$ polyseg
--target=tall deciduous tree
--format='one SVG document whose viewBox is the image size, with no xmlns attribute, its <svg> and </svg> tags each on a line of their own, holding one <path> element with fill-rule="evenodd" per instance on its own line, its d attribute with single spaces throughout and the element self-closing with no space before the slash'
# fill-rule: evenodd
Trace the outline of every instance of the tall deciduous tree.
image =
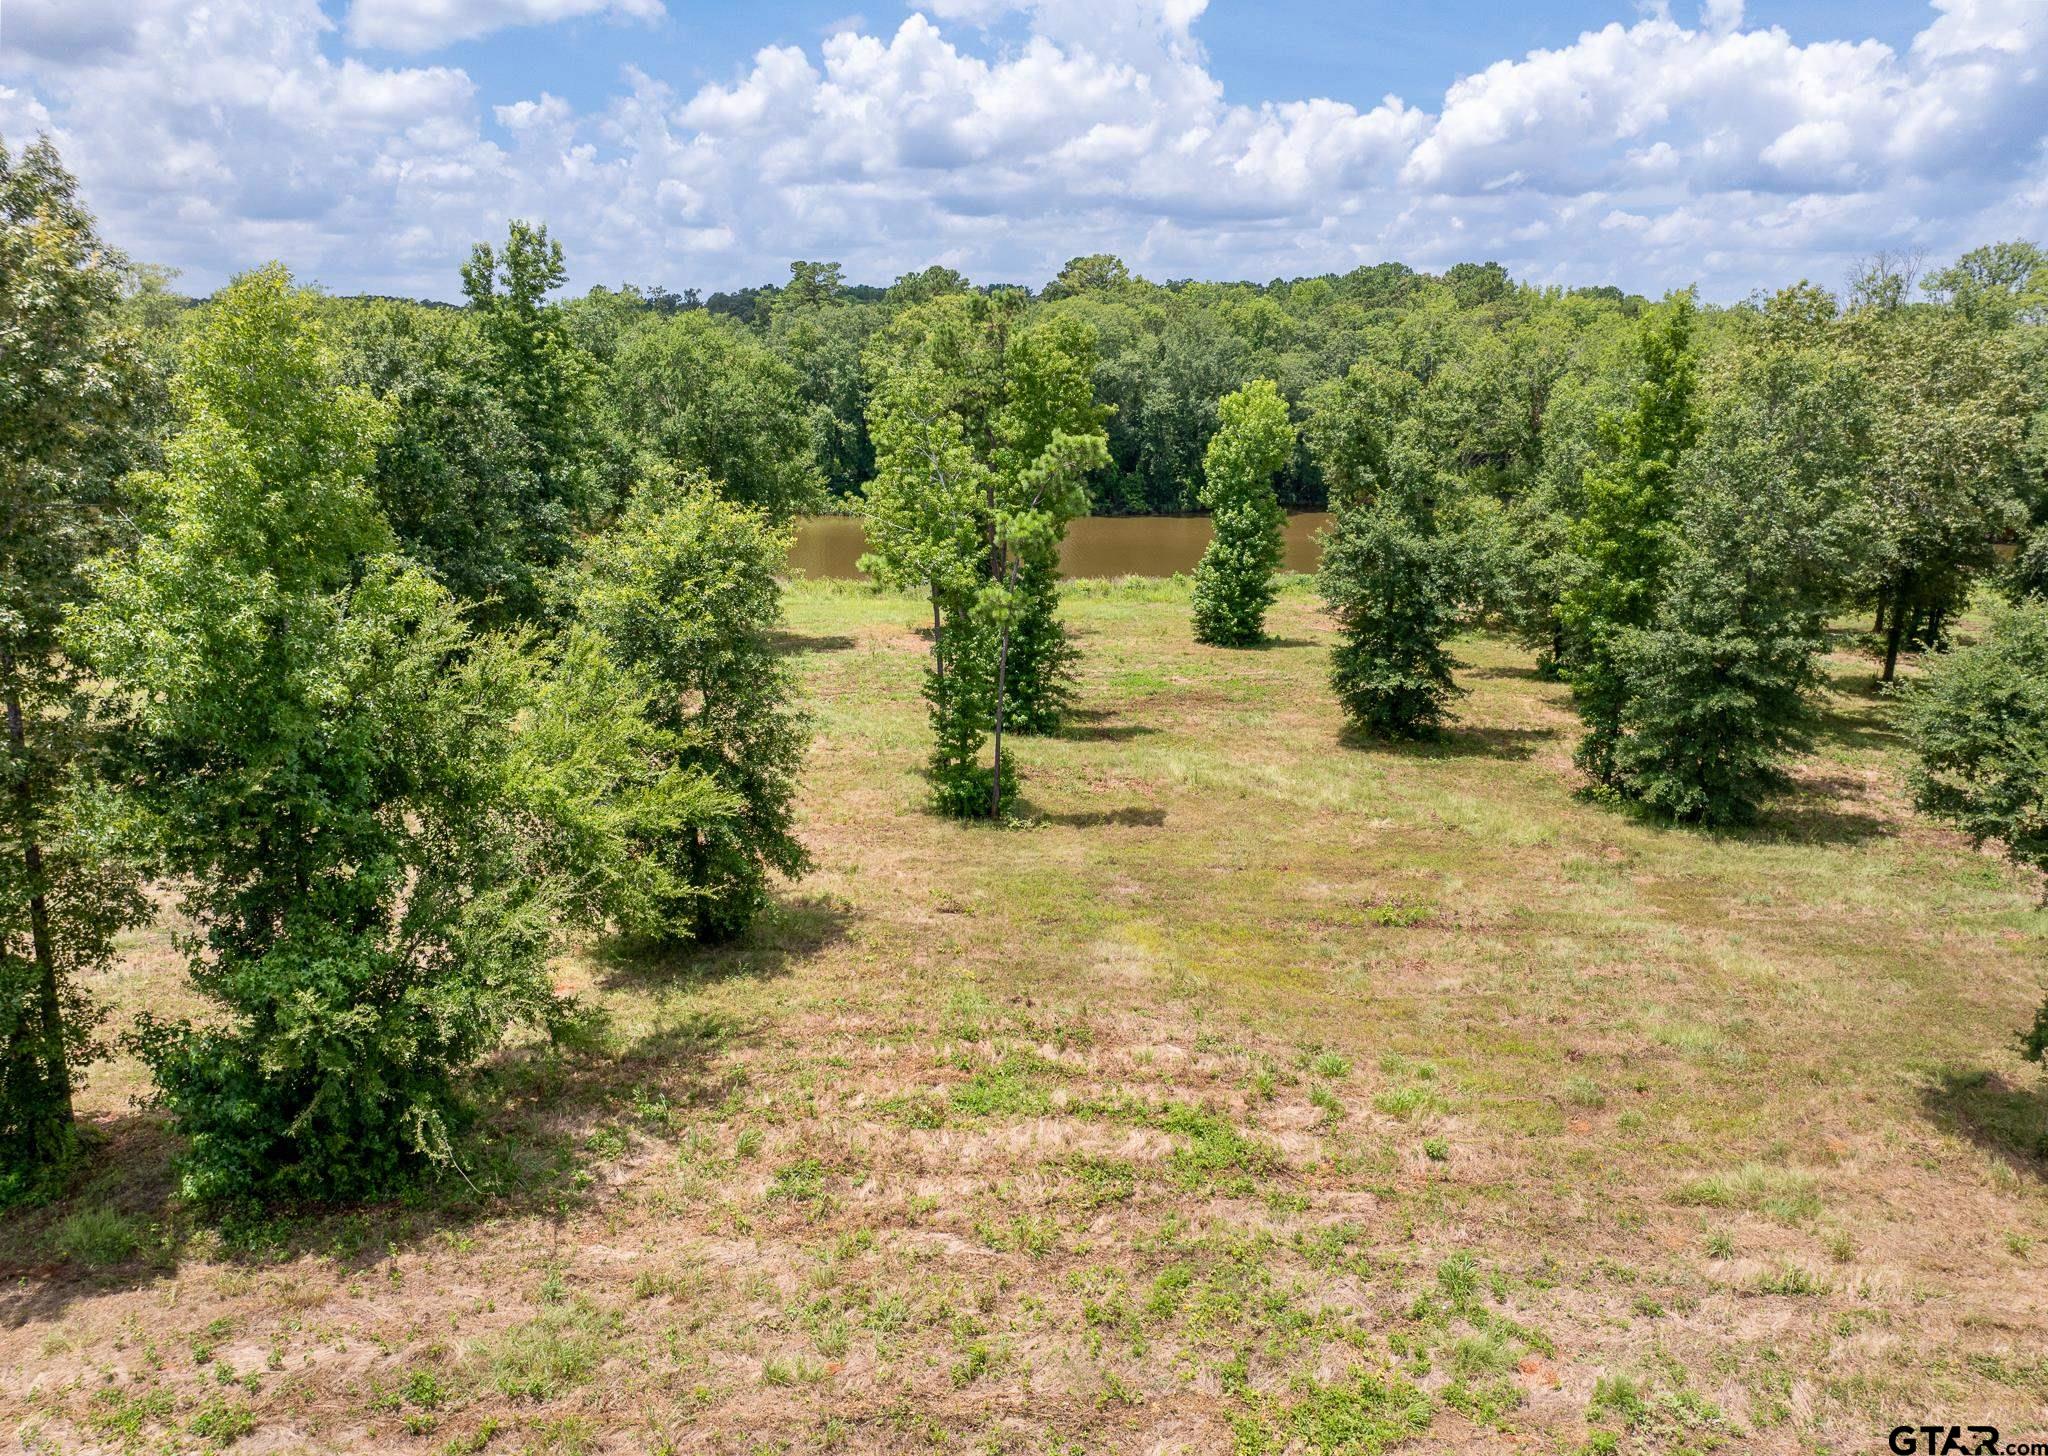
<svg viewBox="0 0 2048 1456">
<path fill-rule="evenodd" d="M 1940 644 L 1948 621 L 1965 603 L 1974 584 L 1995 563 L 1993 540 L 2026 524 L 2019 454 L 2031 406 L 2028 383 L 2009 337 L 1989 332 L 1952 311 L 1923 307 L 1888 310 L 1865 308 L 1846 319 L 1843 332 L 1871 383 L 1875 403 L 1864 470 L 1872 511 L 1873 559 L 1868 586 L 1884 617 L 1883 680 L 1892 681 L 1900 654 L 1916 643 Z"/>
<path fill-rule="evenodd" d="M 390 428 L 390 407 L 341 378 L 308 299 L 275 267 L 241 278 L 215 301 L 206 325 L 189 340 L 175 388 L 180 420 L 163 471 L 132 478 L 159 528 L 97 570 L 98 598 L 79 615 L 72 638 L 105 687 L 129 744 L 114 825 L 139 857 L 179 891 L 192 926 L 187 970 L 217 1013 L 202 1026 L 143 1017 L 136 1040 L 189 1144 L 181 1165 L 184 1190 L 196 1198 L 370 1196 L 452 1156 L 460 1072 L 497 1043 L 511 1021 L 546 1022 L 557 1007 L 545 969 L 552 912 L 523 854 L 530 840 L 517 792 L 510 726 L 528 691 L 520 655 L 470 632 L 452 595 L 400 555 L 369 486 L 378 445 Z"/>
<path fill-rule="evenodd" d="M 74 1146 L 71 1101 L 75 1069 L 93 1054 L 96 1013 L 79 982 L 107 960 L 113 933 L 137 913 L 132 881 L 80 834 L 71 808 L 79 756 L 86 747 L 81 668 L 59 638 L 63 616 L 87 594 L 82 566 L 120 534 L 122 499 L 117 484 L 132 442 L 128 407 L 140 389 L 141 358 L 132 341 L 113 325 L 124 282 L 124 261 L 102 243 L 52 145 L 38 140 L 14 158 L 0 143 L 0 714 L 5 714 L 0 749 L 0 1203 L 25 1193 L 66 1159 Z"/>
<path fill-rule="evenodd" d="M 1261 379 L 1220 401 L 1221 426 L 1205 453 L 1202 502 L 1210 509 L 1214 534 L 1196 569 L 1193 608 L 1195 636 L 1205 643 L 1227 646 L 1251 646 L 1264 639 L 1264 617 L 1275 596 L 1274 574 L 1283 560 L 1285 517 L 1273 489 L 1273 480 L 1294 452 L 1295 434 L 1288 406 L 1273 382 Z"/>
<path fill-rule="evenodd" d="M 483 340 L 489 385 L 517 425 L 521 463 L 534 485 L 518 513 L 524 524 L 523 561 L 531 572 L 544 573 L 569 558 L 578 533 L 605 517 L 617 495 L 618 470 L 599 425 L 597 361 L 576 342 L 560 309 L 548 298 L 567 278 L 562 247 L 541 227 L 513 220 L 501 250 L 479 241 L 461 270 L 462 288 Z"/>
<path fill-rule="evenodd" d="M 1114 290 L 1130 282 L 1132 278 L 1129 268 L 1120 258 L 1110 254 L 1091 254 L 1072 258 L 1062 268 L 1059 274 L 1046 285 L 1042 295 L 1049 301 L 1090 292 Z"/>
<path fill-rule="evenodd" d="M 471 606 L 477 622 L 492 625 L 533 619 L 540 609 L 543 571 L 560 550 L 558 514 L 546 495 L 521 423 L 496 382 L 500 375 L 473 314 L 381 299 L 364 306 L 333 309 L 334 331 L 348 378 L 390 401 L 393 427 L 379 442 L 373 481 L 377 501 L 405 551 Z"/>
<path fill-rule="evenodd" d="M 1955 264 L 1928 277 L 1927 291 L 1945 301 L 1973 323 L 1994 330 L 2021 324 L 2048 324 L 2048 252 L 2030 241 L 2018 240 L 1988 244 L 1963 254 Z"/>
</svg>

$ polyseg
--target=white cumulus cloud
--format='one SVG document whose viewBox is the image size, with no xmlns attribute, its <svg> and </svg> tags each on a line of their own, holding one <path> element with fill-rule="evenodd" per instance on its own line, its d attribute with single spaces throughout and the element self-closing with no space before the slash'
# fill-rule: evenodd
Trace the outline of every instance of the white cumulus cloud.
<svg viewBox="0 0 2048 1456">
<path fill-rule="evenodd" d="M 544 24 L 595 15 L 646 21 L 660 19 L 665 13 L 661 0 L 351 0 L 346 25 L 355 44 L 415 52 L 429 50 L 515 26 Z"/>
</svg>

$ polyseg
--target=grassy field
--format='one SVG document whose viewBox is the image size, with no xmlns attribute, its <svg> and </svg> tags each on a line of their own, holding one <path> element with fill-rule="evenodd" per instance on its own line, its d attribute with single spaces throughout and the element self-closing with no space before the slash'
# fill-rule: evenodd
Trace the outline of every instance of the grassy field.
<svg viewBox="0 0 2048 1456">
<path fill-rule="evenodd" d="M 2008 1440 L 2048 1433 L 2048 1098 L 2012 1043 L 2042 997 L 2048 933 L 2037 884 L 1912 815 L 1868 660 L 1835 657 L 1836 697 L 1799 792 L 1754 833 L 1718 837 L 1651 827 L 1576 797 L 1567 696 L 1507 643 L 1464 641 L 1462 725 L 1443 745 L 1396 750 L 1346 743 L 1324 682 L 1326 625 L 1299 584 L 1275 610 L 1276 643 L 1244 652 L 1195 647 L 1175 583 L 1076 584 L 1066 607 L 1083 654 L 1081 712 L 1065 737 L 1023 742 L 1025 826 L 964 828 L 921 812 L 918 608 L 840 584 L 793 589 L 789 638 L 819 715 L 802 824 L 818 865 L 750 945 L 657 965 L 590 951 L 559 974 L 602 1018 L 577 1047 L 514 1047 L 489 1071 L 465 1172 L 407 1206 L 212 1226 L 169 1200 L 169 1141 L 126 1062 L 95 1068 L 83 1104 L 105 1139 L 93 1173 L 66 1204 L 10 1219 L 0 1238 L 0 1438 L 45 1451 L 1357 1453 L 1385 1450 L 1875 1452 L 1896 1424 L 1998 1424 Z M 166 932 L 139 937 L 105 991 L 121 1016 L 184 999 Z"/>
</svg>

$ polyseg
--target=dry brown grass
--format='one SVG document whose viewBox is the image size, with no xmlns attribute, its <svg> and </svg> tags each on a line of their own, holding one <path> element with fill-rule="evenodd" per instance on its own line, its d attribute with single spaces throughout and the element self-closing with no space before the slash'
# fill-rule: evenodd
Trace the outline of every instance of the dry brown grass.
<svg viewBox="0 0 2048 1456">
<path fill-rule="evenodd" d="M 2048 917 L 2000 862 L 1911 817 L 1866 663 L 1840 657 L 1835 710 L 1799 793 L 1755 833 L 1719 837 L 1655 828 L 1573 797 L 1568 702 L 1509 645 L 1469 641 L 1461 728 L 1440 747 L 1342 746 L 1312 598 L 1293 590 L 1276 613 L 1281 645 L 1248 653 L 1196 648 L 1174 586 L 1085 584 L 1068 605 L 1084 654 L 1083 713 L 1069 737 L 1021 744 L 1029 825 L 995 832 L 922 814 L 915 608 L 835 586 L 796 589 L 790 628 L 821 719 L 803 826 L 819 865 L 749 945 L 657 966 L 590 952 L 561 973 L 608 1022 L 588 1048 L 512 1047 L 479 1088 L 487 1112 L 467 1172 L 412 1205 L 213 1226 L 169 1198 L 170 1134 L 130 1102 L 134 1067 L 97 1068 L 85 1103 L 106 1139 L 91 1175 L 64 1205 L 15 1218 L 0 1239 L 0 1426 L 36 1450 L 1237 1452 L 1423 1450 L 1622 1450 L 1876 1451 L 1893 1424 L 1958 1421 L 2048 1437 L 2048 1101 L 2010 1044 L 2040 998 Z M 105 989 L 122 1011 L 180 1001 L 175 959 L 160 935 L 138 940 Z"/>
</svg>

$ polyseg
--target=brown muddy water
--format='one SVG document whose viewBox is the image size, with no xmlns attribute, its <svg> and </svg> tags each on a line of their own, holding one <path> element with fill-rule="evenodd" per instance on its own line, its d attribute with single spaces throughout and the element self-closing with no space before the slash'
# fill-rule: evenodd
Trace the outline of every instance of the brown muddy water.
<svg viewBox="0 0 2048 1456">
<path fill-rule="evenodd" d="M 1060 554 L 1063 577 L 1164 577 L 1193 570 L 1211 539 L 1211 523 L 1207 516 L 1135 516 L 1131 517 L 1085 517 L 1071 522 Z M 790 558 L 790 564 L 812 579 L 851 579 L 860 577 L 856 564 L 865 547 L 862 523 L 854 516 L 819 516 L 800 519 Z M 1286 529 L 1284 566 L 1288 571 L 1313 572 L 1320 552 L 1314 537 L 1332 518 L 1322 511 L 1290 514 Z"/>
</svg>

